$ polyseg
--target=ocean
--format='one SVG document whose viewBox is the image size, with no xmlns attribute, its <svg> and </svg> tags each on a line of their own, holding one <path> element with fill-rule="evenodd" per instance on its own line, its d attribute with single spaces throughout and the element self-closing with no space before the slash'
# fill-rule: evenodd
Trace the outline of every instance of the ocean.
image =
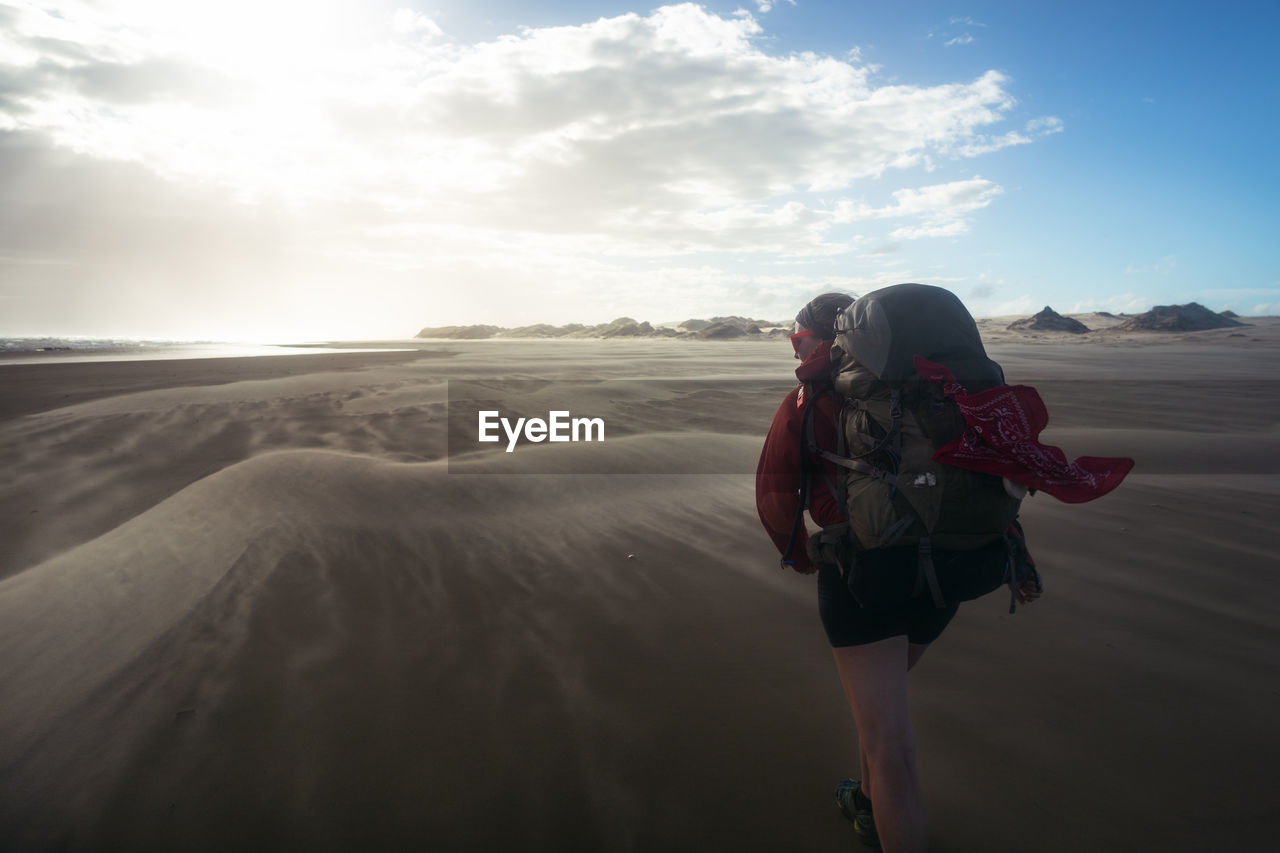
<svg viewBox="0 0 1280 853">
<path fill-rule="evenodd" d="M 244 357 L 276 355 L 296 355 L 333 352 L 388 351 L 412 349 L 397 343 L 345 345 L 335 342 L 282 344 L 265 344 L 240 342 L 152 340 L 112 338 L 60 337 L 0 337 L 0 364 L 29 363 L 34 361 L 69 362 Z"/>
</svg>

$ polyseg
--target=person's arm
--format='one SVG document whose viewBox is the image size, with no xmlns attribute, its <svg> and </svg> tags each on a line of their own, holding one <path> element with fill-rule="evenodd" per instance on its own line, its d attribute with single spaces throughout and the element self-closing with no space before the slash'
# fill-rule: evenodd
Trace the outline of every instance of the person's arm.
<svg viewBox="0 0 1280 853">
<path fill-rule="evenodd" d="M 756 503 L 761 522 L 780 554 L 785 554 L 792 535 L 800 505 L 800 493 L 805 475 L 801 467 L 801 437 L 802 411 L 797 405 L 797 389 L 793 389 L 784 400 L 776 413 L 760 456 L 756 477 Z M 808 534 L 802 517 L 790 557 L 794 571 L 810 574 L 816 568 L 809 561 L 806 549 Z"/>
</svg>

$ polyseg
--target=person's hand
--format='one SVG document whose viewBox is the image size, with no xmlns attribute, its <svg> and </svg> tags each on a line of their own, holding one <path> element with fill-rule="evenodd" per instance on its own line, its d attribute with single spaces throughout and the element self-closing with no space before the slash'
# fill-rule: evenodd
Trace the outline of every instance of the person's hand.
<svg viewBox="0 0 1280 853">
<path fill-rule="evenodd" d="M 1043 586 L 1037 573 L 1033 572 L 1019 581 L 1014 591 L 1017 602 L 1024 605 L 1036 601 L 1043 593 Z"/>
<path fill-rule="evenodd" d="M 805 557 L 801 556 L 799 560 L 784 560 L 780 561 L 781 567 L 795 572 L 799 574 L 807 575 L 815 573 L 818 569 L 817 565 L 813 564 Z"/>
</svg>

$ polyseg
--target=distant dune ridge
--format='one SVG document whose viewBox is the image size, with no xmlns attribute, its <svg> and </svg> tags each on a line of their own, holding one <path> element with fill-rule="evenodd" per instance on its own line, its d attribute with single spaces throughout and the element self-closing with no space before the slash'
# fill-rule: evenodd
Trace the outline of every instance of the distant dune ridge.
<svg viewBox="0 0 1280 853">
<path fill-rule="evenodd" d="M 473 325 L 425 327 L 416 334 L 417 339 L 453 340 L 478 340 L 496 338 L 560 338 L 569 339 L 660 338 L 705 340 L 766 339 L 782 335 L 790 331 L 791 321 L 770 321 L 730 316 L 707 319 L 689 319 L 676 324 L 655 324 L 626 317 L 595 325 L 571 324 L 563 325 L 537 324 L 512 328 L 489 325 Z M 1105 311 L 1076 315 L 1062 315 L 1047 306 L 1037 314 L 1009 321 L 1003 329 L 1013 332 L 1054 332 L 1084 334 L 1093 331 L 1120 332 L 1192 332 L 1246 325 L 1237 321 L 1238 315 L 1230 310 L 1217 314 L 1197 303 L 1174 306 L 1158 306 L 1143 314 L 1117 316 Z M 1099 328 L 1088 326 L 1080 317 L 1104 321 Z M 991 331 L 990 318 L 978 318 L 984 332 Z"/>
<path fill-rule="evenodd" d="M 415 337 L 422 339 L 552 338 L 605 338 L 650 337 L 722 340 L 766 334 L 766 330 L 776 331 L 790 324 L 786 322 L 773 322 L 734 316 L 706 319 L 692 319 L 673 325 L 653 325 L 647 321 L 638 321 L 629 317 L 621 317 L 607 323 L 588 326 L 577 324 L 558 326 L 543 324 L 511 328 L 481 325 L 426 327 L 420 330 Z"/>
</svg>

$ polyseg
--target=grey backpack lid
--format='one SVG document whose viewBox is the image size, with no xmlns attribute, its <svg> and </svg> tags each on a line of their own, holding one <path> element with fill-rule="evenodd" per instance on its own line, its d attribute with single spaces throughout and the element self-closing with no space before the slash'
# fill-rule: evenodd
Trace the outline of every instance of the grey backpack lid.
<svg viewBox="0 0 1280 853">
<path fill-rule="evenodd" d="M 1003 383 L 1003 375 L 998 365 L 987 357 L 976 323 L 959 298 L 943 288 L 917 283 L 904 283 L 876 290 L 857 299 L 836 318 L 837 345 L 856 361 L 885 382 L 899 382 L 914 374 L 913 356 L 919 355 L 950 368 L 962 384 L 976 381 L 985 385 Z"/>
</svg>

